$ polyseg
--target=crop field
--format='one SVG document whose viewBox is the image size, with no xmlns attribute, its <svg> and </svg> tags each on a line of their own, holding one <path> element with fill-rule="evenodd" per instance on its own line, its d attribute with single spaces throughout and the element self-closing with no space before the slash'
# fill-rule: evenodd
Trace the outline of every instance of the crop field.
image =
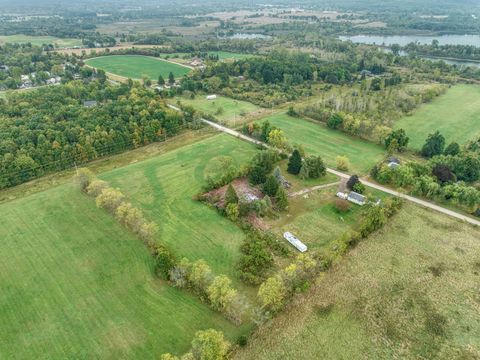
<svg viewBox="0 0 480 360">
<path fill-rule="evenodd" d="M 7 43 L 31 43 L 32 45 L 41 46 L 44 44 L 52 44 L 56 47 L 60 48 L 78 46 L 82 45 L 81 39 L 65 38 L 60 38 L 49 36 L 29 36 L 20 34 L 18 35 L 0 36 L 0 45 Z"/>
<path fill-rule="evenodd" d="M 254 146 L 236 139 L 228 135 L 221 134 L 200 142 L 189 145 L 149 160 L 134 164 L 103 174 L 102 178 L 119 188 L 134 204 L 145 211 L 147 218 L 156 222 L 159 227 L 159 239 L 167 244 L 179 256 L 184 256 L 192 260 L 205 259 L 209 264 L 214 272 L 226 274 L 235 280 L 235 268 L 231 264 L 236 264 L 239 254 L 238 249 L 244 238 L 243 232 L 231 222 L 200 202 L 193 200 L 192 197 L 200 192 L 208 174 L 214 174 L 221 166 L 220 160 L 226 156 L 231 158 L 236 164 L 246 163 L 256 151 Z"/>
<path fill-rule="evenodd" d="M 153 80 L 157 80 L 160 73 L 166 80 L 171 71 L 175 77 L 181 77 L 191 71 L 190 68 L 156 58 L 146 56 L 130 55 L 113 55 L 94 58 L 85 61 L 87 65 L 101 69 L 109 73 L 126 78 L 141 79 L 144 75 Z"/>
<path fill-rule="evenodd" d="M 180 354 L 187 350 L 196 331 L 210 327 L 220 329 L 232 340 L 246 331 L 245 327 L 237 328 L 185 291 L 180 291 L 155 278 L 152 273 L 152 261 L 144 245 L 120 226 L 111 216 L 96 207 L 93 199 L 81 193 L 75 185 L 70 183 L 17 200 L 0 205 L 2 250 L 0 256 L 0 359 L 94 359 L 158 359 L 158 354 L 168 351 Z M 237 240 L 239 236 L 233 225 L 219 236 L 231 233 L 232 237 L 218 240 L 228 242 Z M 204 233 L 203 229 L 191 230 L 196 233 Z M 214 219 L 215 213 L 202 219 Z"/>
<path fill-rule="evenodd" d="M 283 313 L 269 323 L 261 327 L 247 347 L 237 353 L 235 360 L 303 359 L 363 359 L 367 358 L 386 359 L 394 358 L 413 359 L 475 359 L 480 357 L 480 319 L 478 293 L 480 239 L 480 230 L 444 216 L 406 203 L 403 210 L 382 230 L 361 243 L 327 273 L 320 277 L 311 291 L 301 296 Z"/>
<path fill-rule="evenodd" d="M 350 163 L 350 172 L 357 172 L 360 174 L 366 174 L 378 162 L 384 157 L 384 149 L 375 144 L 352 137 L 319 124 L 296 118 L 291 117 L 283 113 L 268 116 L 262 119 L 262 121 L 267 120 L 284 131 L 288 141 L 292 144 L 299 144 L 303 146 L 307 154 L 313 154 L 321 156 L 327 165 L 334 168 L 336 165 L 336 157 L 340 155 L 349 157 Z"/>
<path fill-rule="evenodd" d="M 234 127 L 261 115 L 264 114 L 265 110 L 251 103 L 243 101 L 237 100 L 222 96 L 217 96 L 217 98 L 213 100 L 207 100 L 205 95 L 197 95 L 194 100 L 187 97 L 179 97 L 174 100 L 179 100 L 184 104 L 189 105 L 202 112 L 213 116 L 221 122 Z"/>
<path fill-rule="evenodd" d="M 423 105 L 410 116 L 405 117 L 396 122 L 395 128 L 404 128 L 410 139 L 410 146 L 414 149 L 421 149 L 428 135 L 438 130 L 446 139 L 447 144 L 453 141 L 463 144 L 480 135 L 480 86 L 472 85 L 455 85 L 444 94 L 434 100 L 430 103 Z"/>
</svg>

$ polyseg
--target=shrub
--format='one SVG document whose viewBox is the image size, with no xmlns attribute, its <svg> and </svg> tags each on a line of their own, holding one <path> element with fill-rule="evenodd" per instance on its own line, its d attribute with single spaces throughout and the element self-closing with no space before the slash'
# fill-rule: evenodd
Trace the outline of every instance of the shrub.
<svg viewBox="0 0 480 360">
<path fill-rule="evenodd" d="M 237 204 L 239 200 L 239 199 L 235 190 L 231 183 L 230 185 L 229 183 L 225 196 L 225 203 L 228 207 L 229 204 Z"/>
<path fill-rule="evenodd" d="M 353 187 L 353 191 L 354 191 L 360 194 L 364 194 L 366 190 L 366 188 L 364 184 L 360 182 L 357 182 Z"/>
<path fill-rule="evenodd" d="M 455 175 L 450 169 L 447 165 L 439 164 L 432 169 L 432 174 L 442 183 L 456 182 L 456 177 Z"/>
<path fill-rule="evenodd" d="M 455 156 L 459 154 L 461 150 L 459 144 L 455 142 L 451 142 L 445 149 L 444 154 L 447 155 Z"/>
<path fill-rule="evenodd" d="M 85 168 L 80 168 L 82 169 L 79 169 L 77 174 L 76 179 L 79 184 L 82 191 L 86 191 L 87 188 L 90 184 L 95 178 L 95 176 L 89 169 Z"/>
<path fill-rule="evenodd" d="M 327 126 L 333 129 L 337 129 L 341 127 L 343 123 L 343 118 L 340 114 L 336 113 L 332 113 L 329 117 L 327 121 Z"/>
<path fill-rule="evenodd" d="M 360 182 L 358 175 L 352 175 L 347 182 L 346 186 L 347 184 L 348 189 L 353 190 L 355 185 Z"/>
<path fill-rule="evenodd" d="M 235 221 L 238 219 L 240 213 L 239 209 L 239 205 L 235 203 L 231 203 L 227 205 L 225 210 L 227 216 L 230 220 Z"/>
<path fill-rule="evenodd" d="M 276 206 L 278 210 L 283 211 L 288 207 L 288 200 L 287 195 L 283 187 L 279 186 L 277 191 L 275 195 L 276 205 Z"/>
<path fill-rule="evenodd" d="M 424 157 L 430 158 L 436 155 L 438 155 L 442 154 L 445 146 L 445 140 L 444 136 L 439 133 L 439 131 L 434 132 L 436 133 L 431 134 L 428 136 L 424 145 L 422 148 L 421 152 Z"/>
<path fill-rule="evenodd" d="M 274 260 L 272 255 L 269 250 L 269 245 L 266 237 L 250 231 L 245 239 L 245 240 L 240 249 L 242 255 L 238 264 L 238 268 L 240 272 L 240 278 L 248 284 L 257 285 L 264 280 L 266 272 L 273 266 Z"/>
<path fill-rule="evenodd" d="M 96 197 L 96 203 L 97 207 L 100 207 L 105 209 L 111 213 L 115 213 L 116 210 L 120 205 L 123 202 L 124 196 L 119 190 L 111 188 L 107 188 L 102 190 L 101 194 Z"/>
<path fill-rule="evenodd" d="M 307 157 L 306 157 L 302 167 L 306 165 L 307 171 L 307 177 L 309 178 L 316 179 L 326 175 L 326 168 L 324 163 L 321 157 L 317 156 L 309 156 Z"/>
<path fill-rule="evenodd" d="M 269 196 L 275 196 L 279 187 L 279 184 L 277 180 L 274 175 L 271 175 L 267 177 L 266 181 L 263 186 L 263 193 Z"/>
<path fill-rule="evenodd" d="M 254 165 L 251 169 L 249 173 L 249 179 L 250 183 L 254 185 L 263 184 L 266 180 L 266 172 L 264 168 L 258 165 Z"/>
<path fill-rule="evenodd" d="M 336 159 L 336 168 L 341 171 L 348 171 L 350 167 L 350 163 L 348 158 L 345 156 L 337 156 Z"/>
<path fill-rule="evenodd" d="M 289 160 L 287 171 L 292 174 L 297 175 L 298 175 L 301 169 L 302 165 L 302 159 L 300 153 L 296 148 L 292 153 Z"/>
<path fill-rule="evenodd" d="M 351 206 L 349 202 L 348 201 L 343 199 L 337 198 L 335 201 L 334 205 L 337 211 L 341 213 L 344 213 L 349 211 Z"/>
<path fill-rule="evenodd" d="M 93 179 L 90 184 L 87 186 L 86 191 L 90 196 L 96 197 L 101 194 L 101 193 L 104 189 L 108 188 L 108 183 L 104 181 L 97 179 Z"/>
<path fill-rule="evenodd" d="M 247 345 L 248 341 L 248 337 L 246 335 L 243 335 L 239 336 L 237 340 L 237 344 L 241 347 L 243 347 Z"/>
<path fill-rule="evenodd" d="M 176 260 L 174 256 L 168 248 L 162 245 L 157 245 L 155 249 L 154 255 L 155 263 L 155 273 L 159 276 L 166 280 L 170 280 L 170 274 L 172 270 L 176 264 Z"/>
</svg>

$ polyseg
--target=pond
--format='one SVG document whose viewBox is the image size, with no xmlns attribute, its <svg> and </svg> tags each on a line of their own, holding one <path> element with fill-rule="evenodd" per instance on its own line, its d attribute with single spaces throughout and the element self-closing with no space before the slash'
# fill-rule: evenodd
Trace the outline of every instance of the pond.
<svg viewBox="0 0 480 360">
<path fill-rule="evenodd" d="M 433 36 L 395 35 L 391 36 L 363 35 L 357 35 L 355 36 L 340 36 L 339 38 L 344 41 L 349 40 L 355 43 L 361 43 L 373 45 L 382 45 L 389 46 L 393 44 L 397 44 L 401 46 L 405 46 L 412 42 L 417 42 L 421 44 L 431 44 L 433 40 L 438 40 L 440 45 L 467 45 L 480 46 L 480 35 L 447 35 Z"/>
<path fill-rule="evenodd" d="M 236 33 L 232 35 L 228 35 L 221 38 L 236 39 L 270 39 L 271 37 L 270 35 L 266 35 L 259 33 Z"/>
</svg>

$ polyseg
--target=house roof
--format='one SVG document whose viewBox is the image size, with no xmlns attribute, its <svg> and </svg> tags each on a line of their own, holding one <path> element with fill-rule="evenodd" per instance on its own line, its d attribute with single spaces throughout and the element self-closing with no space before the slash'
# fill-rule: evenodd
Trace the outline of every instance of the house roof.
<svg viewBox="0 0 480 360">
<path fill-rule="evenodd" d="M 88 107 L 92 107 L 97 105 L 97 101 L 93 100 L 86 100 L 88 101 L 84 101 L 83 104 L 84 106 Z"/>
<path fill-rule="evenodd" d="M 353 191 L 349 193 L 348 198 L 351 199 L 361 202 L 365 202 L 366 201 L 366 197 L 360 194 Z"/>
</svg>

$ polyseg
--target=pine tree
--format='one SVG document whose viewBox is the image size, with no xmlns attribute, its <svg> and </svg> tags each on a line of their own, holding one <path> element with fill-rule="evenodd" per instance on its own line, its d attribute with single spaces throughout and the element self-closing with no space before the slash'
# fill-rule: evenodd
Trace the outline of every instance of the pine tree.
<svg viewBox="0 0 480 360">
<path fill-rule="evenodd" d="M 265 183 L 263 187 L 263 193 L 269 196 L 275 196 L 279 187 L 279 184 L 275 176 L 271 175 L 269 176 L 268 176 Z"/>
<path fill-rule="evenodd" d="M 251 184 L 256 185 L 264 183 L 266 181 L 266 177 L 265 170 L 262 166 L 258 165 L 255 165 L 250 171 L 249 175 L 249 179 L 251 183 Z"/>
<path fill-rule="evenodd" d="M 290 157 L 287 170 L 290 173 L 295 175 L 299 174 L 300 171 L 302 166 L 302 159 L 300 153 L 297 149 L 295 149 Z"/>
<path fill-rule="evenodd" d="M 225 197 L 225 205 L 227 206 L 230 204 L 237 204 L 239 200 L 239 199 L 235 190 L 232 185 L 233 184 L 230 184 L 227 189 Z"/>
<path fill-rule="evenodd" d="M 170 85 L 173 85 L 175 83 L 175 79 L 173 74 L 171 71 L 168 76 L 168 81 Z"/>
<path fill-rule="evenodd" d="M 165 85 L 165 80 L 161 74 L 160 74 L 158 78 L 158 85 L 162 86 Z"/>
<path fill-rule="evenodd" d="M 284 189 L 280 186 L 277 191 L 275 195 L 276 205 L 277 209 L 281 211 L 285 210 L 288 206 L 288 200 L 287 195 Z"/>
</svg>

